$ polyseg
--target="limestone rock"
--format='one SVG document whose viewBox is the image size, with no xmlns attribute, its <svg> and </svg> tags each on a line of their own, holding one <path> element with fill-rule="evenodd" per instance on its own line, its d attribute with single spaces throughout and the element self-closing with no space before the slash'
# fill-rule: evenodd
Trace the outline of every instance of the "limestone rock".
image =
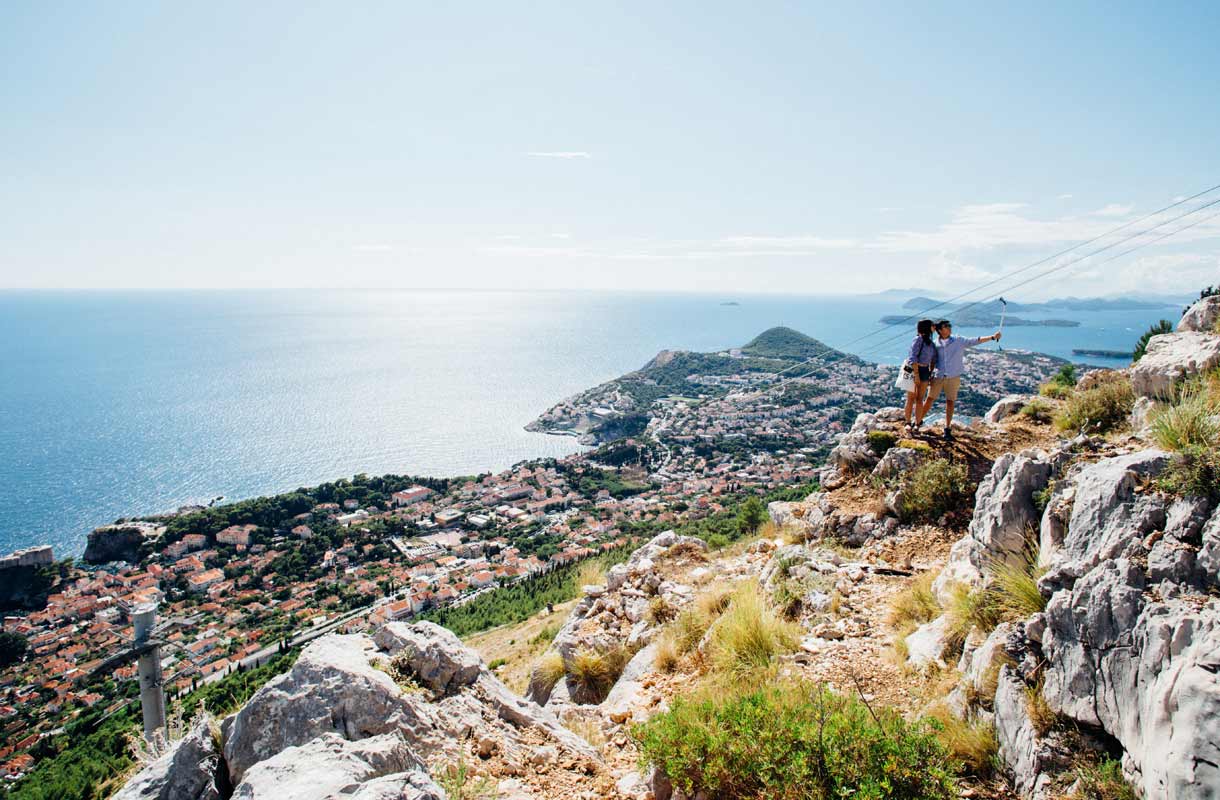
<svg viewBox="0 0 1220 800">
<path fill-rule="evenodd" d="M 1175 385 L 1182 380 L 1220 365 L 1220 335 L 1190 331 L 1153 336 L 1149 341 L 1145 354 L 1131 369 L 1132 386 L 1137 395 L 1157 399 L 1168 399 L 1172 397 Z"/>
<path fill-rule="evenodd" d="M 212 731 L 213 719 L 205 713 L 193 724 L 185 737 L 174 743 L 168 752 L 133 776 L 111 800 L 220 800 L 222 793 L 219 786 L 225 783 L 218 774 L 220 757 Z"/>
<path fill-rule="evenodd" d="M 994 704 L 994 721 L 999 747 L 999 755 L 1008 767 L 1015 788 L 1022 796 L 1036 800 L 1049 800 L 1054 794 L 1058 777 L 1071 766 L 1073 751 L 1055 737 L 1039 734 L 1030 718 L 1027 707 L 1026 686 L 1011 667 L 1005 666 L 1000 669 Z"/>
<path fill-rule="evenodd" d="M 407 653 L 412 671 L 420 683 L 441 694 L 470 684 L 478 677 L 483 666 L 478 654 L 463 645 L 456 635 L 435 623 L 425 621 L 416 623 L 390 622 L 377 631 L 373 641 L 393 657 L 401 652 Z"/>
<path fill-rule="evenodd" d="M 1018 455 L 1006 454 L 994 461 L 990 474 L 979 484 L 976 494 L 975 510 L 967 536 L 954 544 L 944 569 L 934 582 L 933 588 L 942 603 L 949 603 L 954 584 L 973 586 L 981 585 L 989 568 L 998 563 L 1019 563 L 1027 543 L 1028 531 L 1037 528 L 1039 517 L 1033 502 L 1033 493 L 1044 488 L 1050 478 L 1051 464 L 1040 453 L 1026 452 Z"/>
<path fill-rule="evenodd" d="M 942 657 L 948 636 L 949 621 L 947 615 L 942 615 L 934 620 L 922 625 L 906 637 L 906 644 L 908 652 L 908 662 L 911 666 L 920 667 L 943 664 Z"/>
<path fill-rule="evenodd" d="M 878 463 L 880 456 L 872 449 L 868 437 L 869 432 L 885 427 L 885 423 L 893 423 L 902 419 L 902 409 L 892 408 L 882 408 L 874 413 L 863 413 L 858 415 L 851 429 L 841 437 L 838 443 L 828 454 L 827 463 L 842 473 L 846 473 L 870 470 Z"/>
<path fill-rule="evenodd" d="M 383 784 L 372 787 L 363 786 L 374 780 L 401 773 L 418 772 L 414 782 L 425 787 L 431 783 L 422 772 L 422 765 L 399 734 L 395 732 L 351 742 L 336 733 L 326 733 L 302 745 L 287 748 L 251 767 L 234 790 L 233 800 L 271 800 L 290 797 L 296 800 L 334 800 L 355 796 L 368 797 L 403 797 L 402 788 L 411 781 L 405 774 L 394 780 L 400 793 L 391 795 L 379 790 L 391 788 Z M 444 796 L 433 784 L 431 791 L 415 788 L 404 796 L 419 800 Z"/>
<path fill-rule="evenodd" d="M 1007 395 L 996 402 L 986 413 L 983 418 L 984 422 L 995 424 L 1008 417 L 1019 412 L 1028 402 L 1028 398 L 1022 395 Z"/>
<path fill-rule="evenodd" d="M 1199 300 L 1187 310 L 1179 322 L 1176 329 L 1179 332 L 1189 331 L 1207 333 L 1218 333 L 1216 326 L 1220 320 L 1220 296 L 1211 296 Z"/>
</svg>

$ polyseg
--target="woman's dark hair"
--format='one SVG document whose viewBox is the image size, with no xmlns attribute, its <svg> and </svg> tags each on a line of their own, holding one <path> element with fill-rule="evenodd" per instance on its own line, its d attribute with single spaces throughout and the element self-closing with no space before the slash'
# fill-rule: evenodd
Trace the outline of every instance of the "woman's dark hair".
<svg viewBox="0 0 1220 800">
<path fill-rule="evenodd" d="M 927 342 L 931 342 L 931 338 L 933 329 L 933 321 L 930 319 L 922 319 L 917 324 L 917 333 Z"/>
</svg>

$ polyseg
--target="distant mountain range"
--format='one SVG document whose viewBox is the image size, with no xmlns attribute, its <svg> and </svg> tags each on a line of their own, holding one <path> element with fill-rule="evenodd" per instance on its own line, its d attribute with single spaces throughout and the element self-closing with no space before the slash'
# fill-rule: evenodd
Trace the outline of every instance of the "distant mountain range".
<svg viewBox="0 0 1220 800">
<path fill-rule="evenodd" d="M 1007 306 L 1008 312 L 1036 312 L 1062 310 L 1079 311 L 1130 310 L 1151 310 L 1181 306 L 1190 300 L 1186 298 L 1171 298 L 1160 296 L 1143 297 L 1083 298 L 1072 297 L 1058 298 L 1039 303 L 1022 303 L 1009 300 Z M 909 299 L 903 305 L 904 309 L 918 311 L 941 306 L 943 302 L 927 296 L 920 295 Z M 1003 304 L 998 300 L 992 300 L 984 303 L 969 303 L 970 310 L 978 309 L 999 313 Z"/>
</svg>

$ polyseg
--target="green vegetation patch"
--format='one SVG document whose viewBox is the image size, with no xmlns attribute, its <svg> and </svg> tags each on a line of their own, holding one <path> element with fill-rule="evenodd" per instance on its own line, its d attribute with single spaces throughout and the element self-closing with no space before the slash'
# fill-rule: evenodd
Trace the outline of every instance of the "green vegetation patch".
<svg viewBox="0 0 1220 800">
<path fill-rule="evenodd" d="M 737 696 L 675 700 L 672 709 L 633 729 L 643 760 L 658 767 L 687 796 L 700 792 L 724 800 L 827 800 L 831 798 L 935 800 L 957 798 L 956 766 L 929 723 L 907 721 L 890 709 L 869 707 L 856 699 L 840 696 L 818 686 L 801 684 L 761 689 Z"/>
<path fill-rule="evenodd" d="M 905 522 L 934 522 L 944 515 L 959 512 L 968 508 L 972 502 L 975 488 L 965 464 L 955 464 L 943 459 L 935 459 L 922 464 L 910 472 L 901 489 L 899 511 Z"/>
<path fill-rule="evenodd" d="M 1118 428 L 1126 423 L 1134 404 L 1134 394 L 1129 380 L 1121 374 L 1114 373 L 1101 379 L 1088 389 L 1074 391 L 1054 419 L 1057 430 L 1068 432 L 1105 433 Z"/>
</svg>

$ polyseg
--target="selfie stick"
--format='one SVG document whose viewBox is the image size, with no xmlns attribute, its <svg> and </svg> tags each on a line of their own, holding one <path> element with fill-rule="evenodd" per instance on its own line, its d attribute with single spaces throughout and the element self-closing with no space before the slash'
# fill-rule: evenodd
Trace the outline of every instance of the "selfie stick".
<svg viewBox="0 0 1220 800">
<path fill-rule="evenodd" d="M 1002 333 L 1007 304 L 1007 301 L 1002 297 L 998 298 L 1002 305 L 1001 317 L 999 327 L 999 332 Z M 997 350 L 1002 350 L 1002 346 L 997 339 Z"/>
</svg>

